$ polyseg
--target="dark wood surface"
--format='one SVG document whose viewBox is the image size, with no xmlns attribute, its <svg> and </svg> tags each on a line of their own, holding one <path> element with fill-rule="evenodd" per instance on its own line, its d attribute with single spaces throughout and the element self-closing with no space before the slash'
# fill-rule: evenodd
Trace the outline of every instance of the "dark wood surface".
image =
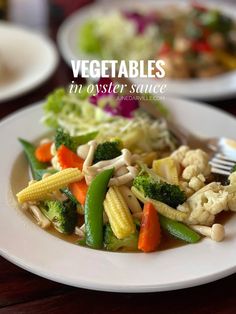
<svg viewBox="0 0 236 314">
<path fill-rule="evenodd" d="M 168 313 L 215 314 L 219 313 L 232 314 L 236 314 L 236 274 L 212 283 L 197 287 L 175 291 L 168 292 L 141 294 L 122 294 L 99 292 L 75 288 L 56 283 L 37 276 L 19 268 L 2 258 L 0 258 L 0 314 L 9 313 L 27 313 L 31 314 L 44 313 L 59 313 L 104 314 L 146 313 L 150 314 L 155 313 Z M 0 118 L 4 117 L 18 109 L 31 104 L 44 98 L 50 91 L 56 87 L 65 85 L 72 80 L 71 71 L 61 59 L 59 66 L 53 76 L 45 83 L 35 90 L 22 97 L 0 104 Z M 231 99 L 226 101 L 211 102 L 210 104 L 236 115 L 236 99 Z M 54 37 L 56 28 L 53 28 L 52 37 Z"/>
</svg>

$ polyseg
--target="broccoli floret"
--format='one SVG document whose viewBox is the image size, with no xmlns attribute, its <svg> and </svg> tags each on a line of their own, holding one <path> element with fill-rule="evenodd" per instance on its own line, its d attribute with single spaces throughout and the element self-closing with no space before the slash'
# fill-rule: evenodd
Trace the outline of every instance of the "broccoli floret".
<svg viewBox="0 0 236 314">
<path fill-rule="evenodd" d="M 73 233 L 77 222 L 77 215 L 76 206 L 72 201 L 68 200 L 61 202 L 57 200 L 47 200 L 40 205 L 40 208 L 44 215 L 51 221 L 55 228 L 57 230 L 62 233 L 66 234 L 70 234 Z"/>
<path fill-rule="evenodd" d="M 73 137 L 71 136 L 66 132 L 60 128 L 58 129 L 57 130 L 55 136 L 55 146 L 57 150 L 61 145 L 65 145 L 68 148 L 74 152 L 76 152 L 77 148 L 80 144 L 79 142 L 79 138 L 77 137 Z"/>
<path fill-rule="evenodd" d="M 94 131 L 95 132 L 90 132 L 86 134 L 77 136 L 71 136 L 66 132 L 60 128 L 58 128 L 55 135 L 55 145 L 57 150 L 62 144 L 74 152 L 76 152 L 78 146 L 84 144 L 93 139 L 97 136 L 98 132 Z"/>
<path fill-rule="evenodd" d="M 177 185 L 173 185 L 165 182 L 155 180 L 155 179 L 148 174 L 141 171 L 139 175 L 135 178 L 133 184 L 137 189 L 143 193 L 145 197 L 148 197 L 152 199 L 157 200 L 166 204 L 174 208 L 175 208 L 180 204 L 184 203 L 186 199 L 186 197 L 184 193 Z"/>
<path fill-rule="evenodd" d="M 100 144 L 99 143 L 95 151 L 94 156 L 93 163 L 96 163 L 103 160 L 109 160 L 117 157 L 121 155 L 121 142 L 117 140 L 118 141 L 107 141 Z"/>
<path fill-rule="evenodd" d="M 105 227 L 104 241 L 104 245 L 107 251 L 116 251 L 120 250 L 129 251 L 137 251 L 138 249 L 138 233 L 137 231 L 134 233 L 123 239 L 118 239 L 114 234 L 109 224 L 108 223 Z"/>
</svg>

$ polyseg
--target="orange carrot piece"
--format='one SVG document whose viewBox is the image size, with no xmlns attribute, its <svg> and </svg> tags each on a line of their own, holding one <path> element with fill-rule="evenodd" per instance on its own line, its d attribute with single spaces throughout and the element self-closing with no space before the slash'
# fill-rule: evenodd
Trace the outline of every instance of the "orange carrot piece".
<svg viewBox="0 0 236 314">
<path fill-rule="evenodd" d="M 146 203 L 144 206 L 142 219 L 141 224 L 139 237 L 138 244 L 138 248 L 144 252 L 150 252 L 155 251 L 158 247 L 160 243 L 161 232 L 159 220 L 157 211 L 151 203 Z"/>
<path fill-rule="evenodd" d="M 43 162 L 50 162 L 53 156 L 52 156 L 51 152 L 51 148 L 52 142 L 49 142 L 42 144 L 37 147 L 35 151 L 35 157 L 36 157 L 38 161 Z"/>
<path fill-rule="evenodd" d="M 71 168 L 77 168 L 81 170 L 82 170 L 84 160 L 82 159 L 76 154 L 65 146 L 63 145 L 61 145 L 57 151 L 57 153 L 58 161 L 62 169 Z"/>
<path fill-rule="evenodd" d="M 86 195 L 88 190 L 88 185 L 86 183 L 85 179 L 82 180 L 78 182 L 75 182 L 69 185 L 70 190 L 80 204 L 83 205 L 85 204 Z"/>
</svg>

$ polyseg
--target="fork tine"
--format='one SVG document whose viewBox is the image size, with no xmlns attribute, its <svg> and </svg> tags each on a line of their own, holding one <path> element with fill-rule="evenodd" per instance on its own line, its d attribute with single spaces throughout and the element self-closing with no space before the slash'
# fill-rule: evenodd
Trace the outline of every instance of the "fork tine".
<svg viewBox="0 0 236 314">
<path fill-rule="evenodd" d="M 232 168 L 235 164 L 234 162 L 220 159 L 219 158 L 215 158 L 213 157 L 211 161 L 214 163 L 221 164 L 226 166 L 226 165 Z"/>
<path fill-rule="evenodd" d="M 212 167 L 224 170 L 230 171 L 232 167 L 226 165 L 220 164 L 214 162 L 210 162 L 210 164 Z"/>
<path fill-rule="evenodd" d="M 236 159 L 222 154 L 218 153 L 213 157 L 221 158 L 219 159 L 224 160 L 230 161 L 236 163 Z"/>
<path fill-rule="evenodd" d="M 212 167 L 212 168 L 211 172 L 227 176 L 229 176 L 231 172 L 232 167 L 235 165 L 236 161 L 231 157 L 218 153 L 214 155 L 210 162 L 210 164 Z"/>
<path fill-rule="evenodd" d="M 222 175 L 229 176 L 230 174 L 230 172 L 225 170 L 222 170 L 218 168 L 213 167 L 211 170 L 212 173 L 221 174 Z"/>
</svg>

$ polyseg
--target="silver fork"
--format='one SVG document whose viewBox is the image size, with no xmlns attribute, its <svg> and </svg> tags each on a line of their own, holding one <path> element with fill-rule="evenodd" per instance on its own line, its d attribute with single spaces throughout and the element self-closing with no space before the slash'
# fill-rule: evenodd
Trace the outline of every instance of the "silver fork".
<svg viewBox="0 0 236 314">
<path fill-rule="evenodd" d="M 231 171 L 232 171 L 232 167 L 236 165 L 236 158 L 234 158 L 218 153 L 216 153 L 211 160 L 210 163 L 212 167 L 211 172 L 227 176 L 230 175 Z"/>
<path fill-rule="evenodd" d="M 236 140 L 229 139 L 224 137 L 216 138 L 202 138 L 192 133 L 188 130 L 170 120 L 167 120 L 167 126 L 170 131 L 182 145 L 187 145 L 194 149 L 200 148 L 208 153 L 210 157 L 210 163 L 212 166 L 212 173 L 215 173 L 228 176 L 236 162 Z M 156 118 L 160 118 L 161 114 L 156 106 L 153 106 L 150 100 L 146 100 L 142 97 L 142 94 L 136 93 L 132 93 L 132 96 L 136 96 L 140 99 L 143 99 L 139 103 L 142 108 L 152 116 Z M 128 90 L 131 90 L 131 86 L 132 84 L 129 79 L 123 77 L 121 78 L 116 77 L 115 81 L 121 84 L 124 84 Z"/>
</svg>

